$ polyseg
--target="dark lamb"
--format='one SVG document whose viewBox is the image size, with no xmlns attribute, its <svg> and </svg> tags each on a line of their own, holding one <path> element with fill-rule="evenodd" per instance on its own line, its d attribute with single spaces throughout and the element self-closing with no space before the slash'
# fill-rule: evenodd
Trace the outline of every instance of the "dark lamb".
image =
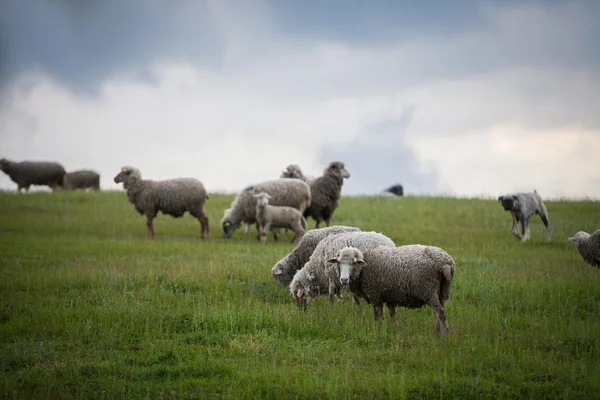
<svg viewBox="0 0 600 400">
<path fill-rule="evenodd" d="M 47 186 L 54 190 L 59 187 L 62 187 L 63 177 L 65 174 L 65 170 L 63 166 L 56 162 L 35 162 L 31 161 L 15 162 L 2 158 L 0 161 L 0 169 L 10 177 L 12 181 L 18 185 L 18 191 L 24 188 L 27 193 L 31 185 Z"/>
<path fill-rule="evenodd" d="M 96 172 L 92 170 L 77 170 L 65 174 L 63 180 L 63 188 L 69 190 L 83 189 L 87 189 L 100 190 L 100 175 Z"/>
<path fill-rule="evenodd" d="M 330 162 L 329 167 L 325 168 L 323 176 L 318 177 L 308 182 L 310 186 L 312 199 L 309 207 L 304 212 L 304 218 L 312 217 L 316 222 L 315 228 L 319 228 L 320 222 L 324 220 L 327 226 L 330 226 L 330 222 L 334 212 L 338 206 L 344 179 L 350 177 L 350 173 L 346 170 L 343 162 L 338 161 Z"/>
</svg>

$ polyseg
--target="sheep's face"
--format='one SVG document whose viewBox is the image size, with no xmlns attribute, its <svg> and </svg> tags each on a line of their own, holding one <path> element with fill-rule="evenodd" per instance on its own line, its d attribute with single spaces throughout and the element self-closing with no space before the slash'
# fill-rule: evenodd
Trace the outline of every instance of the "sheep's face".
<svg viewBox="0 0 600 400">
<path fill-rule="evenodd" d="M 339 250 L 335 256 L 328 259 L 327 263 L 333 264 L 337 264 L 339 268 L 340 282 L 343 285 L 349 285 L 353 270 L 361 268 L 367 264 L 364 260 L 362 252 L 358 249 L 351 247 L 346 247 Z"/>
<path fill-rule="evenodd" d="M 335 175 L 340 176 L 343 178 L 350 178 L 350 174 L 348 170 L 345 169 L 345 165 L 343 162 L 339 161 L 334 161 L 329 164 L 328 169 L 329 170 Z"/>
<path fill-rule="evenodd" d="M 500 196 L 498 199 L 501 203 L 505 211 L 510 211 L 514 210 L 518 208 L 518 200 L 517 196 L 511 195 L 506 195 L 504 196 Z"/>
<path fill-rule="evenodd" d="M 222 226 L 223 236 L 226 238 L 231 238 L 236 230 L 240 227 L 241 223 L 239 222 L 235 223 L 225 218 L 222 222 Z"/>
<path fill-rule="evenodd" d="M 272 269 L 271 275 L 276 284 L 283 286 L 282 276 L 283 274 L 283 268 L 280 264 L 282 262 L 278 262 Z"/>
<path fill-rule="evenodd" d="M 254 193 L 253 197 L 256 198 L 257 204 L 258 205 L 262 207 L 266 207 L 268 204 L 271 197 L 268 193 L 264 192 L 259 192 L 261 193 L 255 194 Z"/>
<path fill-rule="evenodd" d="M 133 176 L 137 176 L 137 173 L 135 173 L 136 170 L 130 167 L 123 167 L 119 173 L 115 176 L 114 181 L 116 183 L 120 183 L 125 181 L 128 177 Z"/>
<path fill-rule="evenodd" d="M 6 172 L 11 162 L 4 158 L 3 158 L 1 159 L 0 160 L 0 170 L 3 170 L 1 171 Z"/>
<path fill-rule="evenodd" d="M 590 235 L 587 233 L 583 231 L 578 231 L 573 237 L 569 237 L 568 239 L 569 241 L 577 243 L 589 237 Z"/>
<path fill-rule="evenodd" d="M 308 307 L 313 297 L 311 291 L 310 286 L 304 284 L 299 282 L 294 286 L 292 295 L 297 306 L 301 309 L 305 311 Z"/>
</svg>

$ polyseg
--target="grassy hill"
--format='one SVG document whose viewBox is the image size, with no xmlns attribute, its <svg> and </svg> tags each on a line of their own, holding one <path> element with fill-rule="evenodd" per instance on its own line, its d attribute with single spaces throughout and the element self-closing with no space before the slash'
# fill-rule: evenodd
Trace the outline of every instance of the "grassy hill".
<svg viewBox="0 0 600 400">
<path fill-rule="evenodd" d="M 447 341 L 433 335 L 435 319 L 432 309 L 398 310 L 396 324 L 387 315 L 380 327 L 375 326 L 371 305 L 352 306 L 349 295 L 330 309 L 326 296 L 315 299 L 306 313 L 297 309 L 285 288 L 275 287 L 269 274 L 273 264 L 292 250 L 291 233 L 282 241 L 262 247 L 251 234 L 239 230 L 230 241 L 221 236 L 219 221 L 234 196 L 213 196 L 205 207 L 211 223 L 212 238 L 201 242 L 199 222 L 187 215 L 179 220 L 160 215 L 155 221 L 156 240 L 146 240 L 145 218 L 137 214 L 123 193 L 36 193 L 25 195 L 1 192 L 0 201 L 0 398 L 290 398 L 311 399 L 334 398 L 536 398 L 600 398 L 600 270 L 585 264 L 567 238 L 578 230 L 592 231 L 600 227 L 600 202 L 546 201 L 553 230 L 553 240 L 548 242 L 540 218 L 533 217 L 531 241 L 522 243 L 510 234 L 511 218 L 496 201 L 479 199 L 359 197 L 343 198 L 332 222 L 383 232 L 399 245 L 417 243 L 440 246 L 454 257 L 458 269 L 446 311 L 451 332 Z"/>
</svg>

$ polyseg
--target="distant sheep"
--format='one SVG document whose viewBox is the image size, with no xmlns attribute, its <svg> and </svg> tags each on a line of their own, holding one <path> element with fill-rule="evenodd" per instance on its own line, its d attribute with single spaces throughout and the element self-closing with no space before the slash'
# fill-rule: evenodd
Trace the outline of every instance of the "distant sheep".
<svg viewBox="0 0 600 400">
<path fill-rule="evenodd" d="M 569 238 L 568 240 L 574 243 L 576 248 L 582 257 L 584 261 L 593 266 L 600 268 L 600 229 L 594 232 L 590 235 L 589 233 L 582 231 L 577 232 L 574 236 Z"/>
<path fill-rule="evenodd" d="M 309 177 L 304 175 L 301 169 L 298 165 L 294 164 L 289 164 L 286 168 L 282 173 L 280 177 L 283 178 L 293 178 L 302 180 L 308 183 L 309 182 L 315 178 L 313 177 Z"/>
<path fill-rule="evenodd" d="M 345 226 L 332 226 L 324 228 L 316 229 L 307 231 L 295 248 L 286 256 L 275 264 L 272 268 L 271 275 L 275 282 L 280 285 L 285 286 L 289 285 L 293 278 L 295 273 L 304 266 L 321 240 L 329 236 L 347 232 L 359 232 L 360 228 Z"/>
<path fill-rule="evenodd" d="M 312 217 L 316 222 L 315 228 L 318 228 L 321 221 L 325 220 L 326 226 L 329 226 L 333 213 L 337 209 L 341 196 L 341 192 L 343 184 L 343 180 L 350 177 L 350 173 L 346 170 L 343 162 L 337 161 L 332 161 L 324 171 L 323 175 L 314 179 L 309 182 L 312 199 L 311 205 L 304 211 L 305 218 Z"/>
<path fill-rule="evenodd" d="M 256 219 L 260 227 L 260 240 L 263 245 L 267 242 L 267 233 L 273 228 L 288 228 L 294 231 L 293 243 L 299 241 L 306 232 L 307 224 L 305 219 L 300 211 L 296 208 L 285 206 L 274 206 L 269 204 L 269 200 L 273 197 L 265 192 L 261 192 L 252 196 L 256 198 Z"/>
<path fill-rule="evenodd" d="M 392 318 L 395 318 L 395 307 L 418 308 L 428 305 L 434 310 L 437 320 L 435 328 L 436 333 L 447 336 L 449 330 L 445 314 L 444 303 L 450 298 L 450 289 L 455 273 L 455 263 L 450 255 L 438 247 L 419 245 L 408 245 L 398 247 L 380 246 L 372 247 L 365 251 L 351 245 L 331 253 L 328 263 L 339 269 L 340 283 L 349 287 L 351 293 L 364 299 L 374 307 L 375 322 L 380 322 L 383 312 L 383 304 L 386 304 Z"/>
<path fill-rule="evenodd" d="M 308 184 L 298 179 L 276 179 L 266 181 L 249 186 L 242 190 L 236 197 L 229 208 L 225 210 L 221 223 L 223 234 L 225 238 L 231 238 L 236 230 L 240 227 L 242 223 L 251 224 L 256 223 L 256 200 L 253 195 L 262 192 L 268 193 L 271 197 L 269 203 L 274 206 L 286 206 L 296 208 L 302 213 L 311 202 L 311 197 L 310 188 Z"/>
<path fill-rule="evenodd" d="M 320 295 L 328 294 L 330 306 L 334 301 L 334 296 L 341 297 L 342 286 L 339 280 L 339 273 L 334 267 L 326 268 L 328 259 L 339 250 L 347 246 L 353 246 L 363 250 L 379 245 L 395 247 L 394 241 L 380 233 L 359 231 L 343 233 L 329 236 L 320 241 L 308 261 L 294 276 L 289 286 L 291 295 L 298 307 L 306 310 L 313 298 Z M 353 296 L 354 303 L 358 303 L 358 298 Z"/>
<path fill-rule="evenodd" d="M 197 178 L 178 178 L 159 181 L 147 180 L 142 179 L 140 171 L 133 167 L 122 167 L 121 172 L 113 178 L 116 184 L 122 182 L 129 200 L 140 214 L 147 216 L 148 237 L 154 238 L 153 221 L 159 211 L 175 218 L 182 217 L 187 211 L 199 221 L 201 225 L 200 238 L 210 237 L 209 221 L 204 212 L 204 204 L 209 197 L 203 185 Z"/>
<path fill-rule="evenodd" d="M 403 186 L 399 184 L 395 184 L 384 190 L 384 192 L 391 193 L 397 196 L 401 197 L 404 195 Z"/>
<path fill-rule="evenodd" d="M 100 190 L 100 175 L 96 172 L 92 170 L 79 170 L 77 171 L 67 172 L 63 178 L 63 188 L 68 190 L 85 189 Z"/>
<path fill-rule="evenodd" d="M 17 184 L 19 193 L 23 188 L 27 193 L 31 185 L 47 186 L 54 190 L 57 188 L 62 187 L 65 170 L 63 166 L 56 162 L 39 162 L 31 161 L 15 162 L 2 158 L 0 161 L 0 169 L 9 176 L 11 180 Z"/>
<path fill-rule="evenodd" d="M 505 211 L 510 211 L 513 221 L 512 230 L 512 234 L 522 241 L 527 241 L 530 237 L 530 219 L 534 214 L 539 214 L 546 228 L 547 234 L 547 239 L 551 241 L 551 232 L 547 210 L 539 194 L 534 189 L 534 192 L 526 193 L 520 193 L 504 195 L 498 197 L 498 201 L 500 201 Z M 521 224 L 523 234 L 519 233 L 518 226 L 519 221 Z"/>
</svg>

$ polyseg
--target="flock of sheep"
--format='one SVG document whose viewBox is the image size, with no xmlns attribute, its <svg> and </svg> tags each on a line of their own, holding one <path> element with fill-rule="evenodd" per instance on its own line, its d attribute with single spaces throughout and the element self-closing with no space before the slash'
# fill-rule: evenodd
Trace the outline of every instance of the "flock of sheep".
<svg viewBox="0 0 600 400">
<path fill-rule="evenodd" d="M 336 297 L 341 298 L 342 289 L 347 288 L 355 304 L 359 304 L 361 298 L 374 307 L 375 321 L 380 321 L 385 303 L 393 319 L 396 307 L 416 308 L 428 305 L 434 310 L 436 317 L 435 332 L 446 336 L 449 331 L 443 304 L 450 298 L 450 290 L 455 273 L 455 263 L 449 254 L 435 246 L 413 245 L 396 246 L 392 240 L 381 233 L 361 231 L 358 227 L 331 226 L 331 219 L 339 204 L 343 183 L 350 175 L 343 162 L 333 161 L 324 170 L 322 176 L 306 178 L 298 165 L 288 165 L 279 178 L 250 185 L 237 194 L 230 207 L 224 211 L 221 226 L 224 238 L 229 238 L 245 223 L 246 234 L 252 224 L 256 224 L 257 238 L 264 246 L 269 232 L 278 240 L 280 229 L 293 230 L 296 246 L 289 254 L 274 265 L 270 274 L 277 284 L 288 287 L 297 306 L 305 311 L 314 297 L 327 294 L 332 306 Z M 114 178 L 115 183 L 122 183 L 128 199 L 139 213 L 146 216 L 149 238 L 154 237 L 153 221 L 159 212 L 179 218 L 187 211 L 200 222 L 200 238 L 210 237 L 209 221 L 204 211 L 205 202 L 210 198 L 202 182 L 195 178 L 178 178 L 159 181 L 143 179 L 140 170 L 126 165 Z M 99 175 L 90 169 L 67 173 L 60 164 L 52 162 L 16 162 L 0 159 L 0 168 L 22 189 L 28 190 L 30 185 L 46 185 L 53 189 L 99 189 Z M 500 195 L 499 200 L 505 210 L 510 212 L 513 222 L 512 233 L 522 241 L 530 239 L 530 218 L 537 213 L 546 227 L 548 241 L 551 237 L 548 212 L 539 194 L 535 192 Z M 591 234 L 580 232 L 569 238 L 587 263 L 600 268 L 600 229 Z M 308 230 L 307 221 L 308 216 L 315 220 L 315 229 Z M 403 195 L 401 185 L 390 192 Z M 318 228 L 324 220 L 326 228 Z"/>
</svg>

